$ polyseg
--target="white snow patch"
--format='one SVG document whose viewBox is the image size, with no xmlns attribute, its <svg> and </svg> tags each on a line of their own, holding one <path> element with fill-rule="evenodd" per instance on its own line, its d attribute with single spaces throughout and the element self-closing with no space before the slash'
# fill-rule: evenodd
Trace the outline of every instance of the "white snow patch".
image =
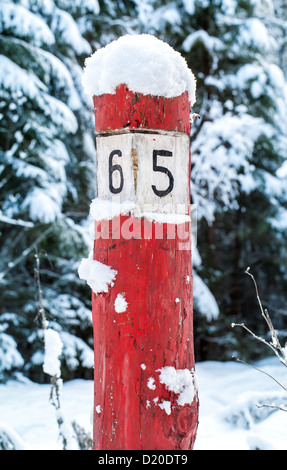
<svg viewBox="0 0 287 470">
<path fill-rule="evenodd" d="M 101 412 L 101 406 L 99 405 L 98 404 L 95 408 L 97 413 L 100 414 Z"/>
<path fill-rule="evenodd" d="M 24 364 L 24 360 L 17 348 L 17 345 L 13 337 L 9 335 L 4 332 L 8 324 L 3 323 L 0 327 L 0 371 L 5 370 L 10 370 L 17 367 L 21 368 Z"/>
<path fill-rule="evenodd" d="M 78 273 L 80 278 L 86 281 L 89 286 L 90 286 L 94 293 L 108 292 L 109 285 L 113 286 L 117 271 L 112 269 L 111 267 L 100 262 L 92 258 L 93 254 L 91 250 L 89 257 L 82 260 L 78 269 Z"/>
<path fill-rule="evenodd" d="M 177 399 L 178 405 L 182 406 L 185 404 L 191 404 L 193 401 L 197 393 L 197 389 L 195 381 L 195 372 L 187 369 L 176 369 L 171 366 L 167 366 L 157 371 L 160 372 L 159 378 L 160 382 L 166 386 L 168 390 L 173 392 L 179 395 Z"/>
<path fill-rule="evenodd" d="M 185 9 L 188 14 L 193 15 L 195 11 L 195 9 L 194 0 L 183 0 L 183 4 Z"/>
<path fill-rule="evenodd" d="M 199 30 L 187 36 L 184 41 L 182 46 L 185 51 L 188 52 L 191 50 L 194 45 L 198 43 L 202 43 L 207 50 L 212 54 L 223 49 L 223 45 L 222 41 L 215 37 L 209 35 L 206 31 L 202 30 Z"/>
<path fill-rule="evenodd" d="M 61 332 L 61 337 L 63 344 L 63 353 L 68 366 L 68 367 L 75 371 L 80 365 L 86 368 L 93 368 L 94 364 L 94 352 L 92 348 L 80 338 L 74 335 L 67 332 Z"/>
<path fill-rule="evenodd" d="M 90 214 L 96 221 L 105 220 L 110 220 L 117 216 L 126 214 L 134 210 L 135 206 L 135 203 L 131 201 L 127 201 L 121 202 L 106 200 L 100 198 L 96 198 L 92 200 L 90 207 Z"/>
<path fill-rule="evenodd" d="M 35 46 L 40 47 L 43 45 L 48 45 L 50 46 L 55 43 L 55 37 L 43 19 L 38 15 L 33 13 L 23 6 L 19 4 L 15 5 L 11 2 L 1 2 L 0 7 L 1 29 L 1 33 L 7 33 L 15 37 L 19 37 L 28 41 Z"/>
<path fill-rule="evenodd" d="M 218 318 L 219 314 L 219 308 L 215 298 L 198 274 L 194 270 L 193 277 L 193 289 L 194 303 L 201 313 L 206 317 L 208 321 Z"/>
<path fill-rule="evenodd" d="M 106 200 L 98 197 L 93 199 L 90 206 L 90 215 L 95 221 L 107 220 L 111 220 L 116 217 L 129 214 L 137 218 L 145 218 L 148 220 L 160 223 L 182 224 L 190 221 L 190 216 L 186 214 L 176 213 L 159 213 L 142 211 L 141 208 L 136 205 L 136 203 L 128 200 L 119 202 L 118 200 Z"/>
<path fill-rule="evenodd" d="M 190 216 L 185 214 L 171 213 L 163 213 L 147 212 L 144 212 L 136 214 L 137 217 L 143 217 L 151 221 L 162 223 L 178 224 L 182 224 L 186 222 L 190 222 Z"/>
<path fill-rule="evenodd" d="M 91 53 L 91 47 L 89 43 L 82 36 L 78 26 L 76 22 L 73 18 L 68 12 L 63 9 L 55 8 L 54 13 L 52 17 L 51 28 L 54 34 L 58 37 L 58 41 L 67 45 L 71 48 L 78 54 Z"/>
<path fill-rule="evenodd" d="M 287 407 L 286 393 L 265 375 L 236 361 L 225 362 L 211 361 L 195 363 L 200 387 L 199 398 L 199 425 L 194 450 L 248 450 L 261 449 L 287 450 L 286 433 L 286 413 L 266 407 L 258 408 L 257 404 L 275 404 Z M 0 435 L 5 431 L 13 441 L 15 449 L 20 450 L 24 445 L 27 450 L 63 450 L 59 438 L 58 426 L 53 412 L 48 404 L 51 384 L 38 384 L 18 375 L 18 380 L 12 380 L 0 384 Z M 76 379 L 64 382 L 62 406 L 68 422 L 77 421 L 88 434 L 92 435 L 91 411 L 93 411 L 94 387 L 93 380 Z M 286 368 L 274 357 L 254 363 L 253 365 L 270 374 L 284 384 L 286 379 Z M 156 403 L 152 399 L 144 401 L 147 408 Z M 17 444 L 18 439 L 14 438 L 12 430 L 20 436 L 21 444 Z"/>
<path fill-rule="evenodd" d="M 114 303 L 115 309 L 117 313 L 122 313 L 126 311 L 128 304 L 125 298 L 122 294 L 119 293 L 116 298 Z"/>
<path fill-rule="evenodd" d="M 240 29 L 239 40 L 239 46 L 243 48 L 252 46 L 256 47 L 260 50 L 268 51 L 271 46 L 271 41 L 267 29 L 261 20 L 257 18 L 248 18 L 242 24 Z"/>
<path fill-rule="evenodd" d="M 156 386 L 155 383 L 155 379 L 153 377 L 149 377 L 147 384 L 148 388 L 152 389 L 150 390 L 155 390 Z"/>
<path fill-rule="evenodd" d="M 32 220 L 38 220 L 44 223 L 49 223 L 53 222 L 60 216 L 61 212 L 61 200 L 57 201 L 54 197 L 52 184 L 49 189 L 35 187 L 29 192 L 22 205 L 23 209 L 29 209 L 29 214 Z"/>
<path fill-rule="evenodd" d="M 145 370 L 146 368 L 146 366 L 143 362 L 141 365 L 142 370 Z"/>
<path fill-rule="evenodd" d="M 171 413 L 171 403 L 169 401 L 165 400 L 164 401 L 158 404 L 158 405 L 161 409 L 165 410 L 165 411 L 169 416 Z"/>
<path fill-rule="evenodd" d="M 61 355 L 63 346 L 60 336 L 57 332 L 49 328 L 44 331 L 45 352 L 43 368 L 44 372 L 48 374 L 53 377 L 60 377 L 61 373 L 59 356 Z"/>
<path fill-rule="evenodd" d="M 86 59 L 82 82 L 85 92 L 89 95 L 100 95 L 108 93 L 114 94 L 119 84 L 126 84 L 131 91 L 147 95 L 164 96 L 168 98 L 178 96 L 188 90 L 191 106 L 195 103 L 196 82 L 194 75 L 188 67 L 185 59 L 176 51 L 166 43 L 149 34 L 142 34 L 138 35 L 127 35 L 123 36 L 97 51 Z"/>
<path fill-rule="evenodd" d="M 287 175 L 287 162 L 286 159 L 276 172 L 276 174 L 278 177 L 279 178 L 285 178 Z"/>
</svg>

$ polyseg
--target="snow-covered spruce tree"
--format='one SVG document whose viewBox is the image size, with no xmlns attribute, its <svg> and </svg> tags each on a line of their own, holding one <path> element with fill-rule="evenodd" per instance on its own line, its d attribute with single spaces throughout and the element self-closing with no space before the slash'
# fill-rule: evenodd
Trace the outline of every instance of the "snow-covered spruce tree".
<svg viewBox="0 0 287 470">
<path fill-rule="evenodd" d="M 192 201 L 198 205 L 198 246 L 201 259 L 195 249 L 194 263 L 195 337 L 197 359 L 226 357 L 224 351 L 239 349 L 229 323 L 251 315 L 256 306 L 254 296 L 244 281 L 244 269 L 250 264 L 269 303 L 282 306 L 285 286 L 284 235 L 285 196 L 284 167 L 280 168 L 286 155 L 284 144 L 285 82 L 279 67 L 284 68 L 281 51 L 286 51 L 284 16 L 280 14 L 282 0 L 176 0 L 169 2 L 161 0 L 74 0 L 20 1 L 1 3 L 1 88 L 1 167 L 1 313 L 0 319 L 2 339 L 10 348 L 10 361 L 0 368 L 9 370 L 20 365 L 21 355 L 41 363 L 40 351 L 42 347 L 35 332 L 35 312 L 33 275 L 35 266 L 34 245 L 38 246 L 45 306 L 55 328 L 61 332 L 67 364 L 63 363 L 68 377 L 79 364 L 79 357 L 84 346 L 81 340 L 90 341 L 90 315 L 82 301 L 91 295 L 77 278 L 75 264 L 82 254 L 85 217 L 88 203 L 94 196 L 94 189 L 88 186 L 92 170 L 93 139 L 93 121 L 90 98 L 83 96 L 80 78 L 83 59 L 91 52 L 124 34 L 133 33 L 150 33 L 166 41 L 185 56 L 197 79 L 197 101 L 193 111 L 202 115 L 192 128 Z M 41 211 L 48 196 L 50 201 L 45 210 Z M 208 288 L 207 284 L 215 295 L 218 306 Z M 14 66 L 14 73 L 8 73 L 10 66 Z"/>
<path fill-rule="evenodd" d="M 98 13 L 97 0 L 83 2 L 42 0 L 23 0 L 19 1 L 1 1 L 0 9 L 0 177 L 0 349 L 4 347 L 5 355 L 0 355 L 0 377 L 4 377 L 23 364 L 23 371 L 33 379 L 42 380 L 43 344 L 42 332 L 37 321 L 38 301 L 37 285 L 35 281 L 36 253 L 40 261 L 39 271 L 43 293 L 43 301 L 50 325 L 61 334 L 63 345 L 63 379 L 90 373 L 93 363 L 91 318 L 89 306 L 89 293 L 76 274 L 78 262 L 86 252 L 89 235 L 87 228 L 87 218 L 90 200 L 95 196 L 94 169 L 93 118 L 90 105 L 82 91 L 81 80 L 83 59 L 91 50 L 89 44 L 83 37 L 75 20 L 79 14 L 89 11 Z"/>
<path fill-rule="evenodd" d="M 273 57 L 274 60 L 283 71 L 286 79 L 287 75 L 287 13 L 286 2 L 283 0 L 273 0 L 272 9 L 272 14 L 262 19 L 277 43 L 277 53 Z"/>
<path fill-rule="evenodd" d="M 221 312 L 215 323 L 206 324 L 196 315 L 196 341 L 202 359 L 211 357 L 226 358 L 230 352 L 243 347 L 247 358 L 256 352 L 256 345 L 249 342 L 239 345 L 228 327 L 232 318 L 241 320 L 247 317 L 250 324 L 258 323 L 255 316 L 256 302 L 246 284 L 244 273 L 246 266 L 253 266 L 266 303 L 271 304 L 274 309 L 284 303 L 286 288 L 286 227 L 284 223 L 287 203 L 285 162 L 286 156 L 286 83 L 283 72 L 274 61 L 280 44 L 274 41 L 264 21 L 274 15 L 273 4 L 264 0 L 240 1 L 221 0 L 211 1 L 197 0 L 189 3 L 190 11 L 189 21 L 190 33 L 183 42 L 182 47 L 198 78 L 197 105 L 202 119 L 193 127 L 191 139 L 192 168 L 191 177 L 193 202 L 198 204 L 198 245 L 202 260 L 196 267 L 195 276 L 199 273 L 215 294 Z"/>
</svg>

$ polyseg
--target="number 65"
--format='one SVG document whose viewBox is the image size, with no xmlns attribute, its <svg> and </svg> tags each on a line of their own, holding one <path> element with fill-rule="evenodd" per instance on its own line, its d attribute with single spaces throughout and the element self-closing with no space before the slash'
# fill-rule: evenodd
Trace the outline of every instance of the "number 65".
<svg viewBox="0 0 287 470">
<path fill-rule="evenodd" d="M 119 150 L 113 150 L 109 156 L 109 189 L 111 193 L 116 194 L 120 193 L 122 191 L 124 183 L 124 178 L 122 168 L 119 164 L 113 164 L 113 158 L 116 154 L 118 157 L 122 157 L 122 152 Z M 157 189 L 155 185 L 151 185 L 153 191 L 155 195 L 159 197 L 163 197 L 169 194 L 172 190 L 174 186 L 174 178 L 172 174 L 169 169 L 163 166 L 157 164 L 157 156 L 168 157 L 172 157 L 173 155 L 171 151 L 163 150 L 153 150 L 153 171 L 163 173 L 167 175 L 169 180 L 168 188 L 161 190 Z M 115 171 L 119 171 L 120 182 L 118 187 L 114 187 L 113 182 L 113 174 Z"/>
</svg>

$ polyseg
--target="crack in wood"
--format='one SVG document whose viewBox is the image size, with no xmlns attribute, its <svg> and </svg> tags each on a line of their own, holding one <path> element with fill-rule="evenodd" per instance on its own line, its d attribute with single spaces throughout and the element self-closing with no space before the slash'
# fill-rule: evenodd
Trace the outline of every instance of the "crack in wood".
<svg viewBox="0 0 287 470">
<path fill-rule="evenodd" d="M 138 166 L 138 157 L 136 148 L 133 147 L 131 150 L 132 166 L 133 173 L 134 179 L 134 186 L 135 194 L 137 191 L 137 184 Z"/>
</svg>

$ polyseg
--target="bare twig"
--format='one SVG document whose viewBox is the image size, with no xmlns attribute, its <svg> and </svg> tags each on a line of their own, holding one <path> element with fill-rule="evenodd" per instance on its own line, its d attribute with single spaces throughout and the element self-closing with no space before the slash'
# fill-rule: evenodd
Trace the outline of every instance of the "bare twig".
<svg viewBox="0 0 287 470">
<path fill-rule="evenodd" d="M 245 272 L 247 274 L 252 278 L 255 287 L 256 295 L 262 316 L 267 324 L 268 328 L 270 332 L 272 341 L 269 342 L 253 333 L 250 329 L 246 327 L 244 323 L 238 324 L 232 323 L 232 327 L 238 326 L 244 329 L 256 339 L 264 344 L 271 349 L 285 367 L 287 367 L 286 358 L 284 351 L 281 345 L 268 312 L 267 309 L 263 309 L 262 303 L 260 298 L 258 289 L 256 281 L 254 277 L 250 272 L 250 268 L 248 267 Z"/>
<path fill-rule="evenodd" d="M 255 366 L 237 358 L 238 357 L 234 356 L 233 357 L 236 361 L 244 364 L 255 369 L 256 370 L 264 374 L 270 378 L 274 381 L 286 392 L 287 392 L 287 389 L 276 379 L 271 375 L 265 371 L 261 369 L 260 369 Z"/>
<path fill-rule="evenodd" d="M 63 450 L 67 450 L 69 444 L 68 439 L 66 433 L 64 419 L 61 410 L 61 405 L 60 396 L 62 383 L 62 379 L 61 379 L 55 375 L 51 377 L 50 403 L 55 407 L 58 427 L 59 431 L 59 436 L 61 437 L 63 446 Z"/>
<path fill-rule="evenodd" d="M 37 247 L 35 247 L 36 254 L 35 252 L 36 267 L 34 269 L 34 274 L 37 286 L 38 300 L 38 314 L 41 320 L 42 328 L 45 330 L 47 326 L 47 321 L 43 303 L 43 296 L 40 278 L 40 261 L 38 253 Z"/>
<path fill-rule="evenodd" d="M 262 404 L 262 405 L 257 404 L 256 406 L 259 408 L 265 407 L 277 409 L 282 411 L 287 412 L 287 409 L 277 405 L 266 404 Z"/>
<path fill-rule="evenodd" d="M 246 330 L 249 334 L 259 341 L 265 345 L 270 348 L 284 366 L 287 367 L 286 354 L 280 343 L 267 309 L 263 309 L 258 289 L 257 284 L 254 277 L 250 272 L 249 266 L 244 273 L 248 274 L 252 279 L 255 287 L 257 300 L 260 308 L 261 313 L 267 325 L 270 332 L 272 341 L 269 342 L 253 333 L 244 323 L 238 324 L 233 323 L 231 327 L 237 326 L 241 327 Z M 271 375 L 265 371 L 256 367 L 253 365 L 239 359 L 235 356 L 233 356 L 237 361 L 242 363 L 264 374 L 270 378 L 286 392 L 287 390 L 280 382 Z M 287 409 L 280 406 L 274 405 L 270 405 L 267 404 L 263 405 L 256 405 L 259 407 L 266 407 L 275 408 L 287 412 Z"/>
<path fill-rule="evenodd" d="M 268 327 L 271 334 L 272 341 L 274 348 L 278 349 L 283 356 L 282 348 L 279 341 L 274 328 L 268 312 L 266 308 L 264 311 L 261 301 L 256 281 L 254 277 L 250 272 L 250 268 L 248 267 L 245 272 L 247 274 L 252 278 L 255 288 L 256 292 L 256 296 L 260 307 L 261 313 L 263 317 L 266 322 Z"/>
<path fill-rule="evenodd" d="M 231 327 L 241 327 L 244 329 L 251 335 L 256 339 L 261 342 L 265 345 L 271 349 L 278 358 L 282 364 L 286 367 L 287 367 L 286 361 L 285 361 L 284 357 L 282 358 L 275 347 L 274 347 L 272 343 L 270 343 L 263 338 L 262 338 L 258 336 L 254 333 L 243 323 L 240 324 L 232 323 Z"/>
</svg>

